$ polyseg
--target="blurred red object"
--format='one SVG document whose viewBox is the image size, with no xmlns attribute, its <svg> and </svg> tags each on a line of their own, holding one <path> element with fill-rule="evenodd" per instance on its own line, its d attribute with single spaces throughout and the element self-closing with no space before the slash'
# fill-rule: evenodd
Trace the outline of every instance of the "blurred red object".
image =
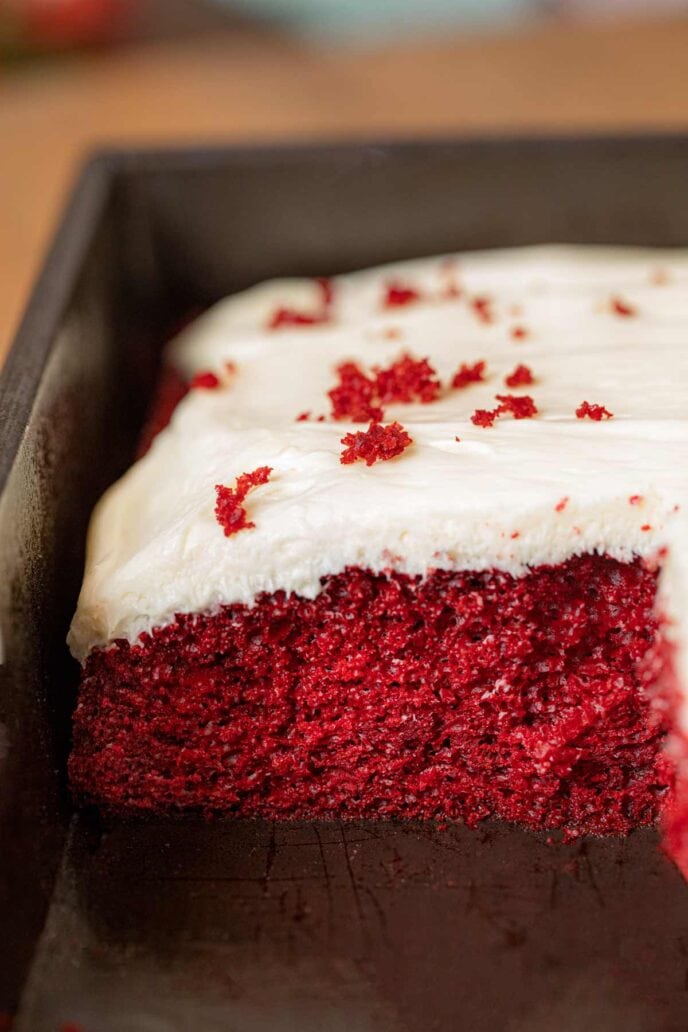
<svg viewBox="0 0 688 1032">
<path fill-rule="evenodd" d="M 104 42 L 119 36 L 134 8 L 135 0 L 9 0 L 10 16 L 14 19 L 20 39 L 30 47 L 57 48 Z"/>
</svg>

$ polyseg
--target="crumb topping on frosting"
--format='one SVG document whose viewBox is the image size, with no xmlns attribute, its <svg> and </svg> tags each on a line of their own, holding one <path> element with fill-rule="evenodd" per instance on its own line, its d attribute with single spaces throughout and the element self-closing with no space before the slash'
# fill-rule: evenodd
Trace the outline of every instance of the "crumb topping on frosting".
<svg viewBox="0 0 688 1032">
<path fill-rule="evenodd" d="M 217 521 L 224 530 L 224 534 L 228 537 L 242 530 L 255 528 L 255 523 L 249 520 L 243 504 L 249 491 L 256 487 L 267 483 L 273 468 L 266 466 L 258 468 L 251 472 L 240 475 L 236 480 L 234 489 L 223 485 L 215 485 L 216 497 L 215 513 Z"/>
<path fill-rule="evenodd" d="M 604 419 L 609 419 L 613 418 L 613 413 L 608 410 L 602 405 L 583 401 L 575 410 L 576 419 L 583 419 L 587 418 L 594 421 L 598 422 Z"/>
<path fill-rule="evenodd" d="M 340 442 L 345 446 L 339 459 L 342 464 L 351 464 L 357 461 L 364 461 L 369 467 L 378 461 L 386 461 L 400 455 L 412 442 L 412 438 L 401 425 L 396 421 L 388 425 L 383 425 L 379 423 L 371 423 L 367 430 L 347 433 Z"/>
</svg>

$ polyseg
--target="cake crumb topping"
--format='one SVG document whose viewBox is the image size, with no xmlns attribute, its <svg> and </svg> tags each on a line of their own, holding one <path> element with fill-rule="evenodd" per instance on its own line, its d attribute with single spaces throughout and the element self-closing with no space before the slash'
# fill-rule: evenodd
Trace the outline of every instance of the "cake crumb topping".
<svg viewBox="0 0 688 1032">
<path fill-rule="evenodd" d="M 452 380 L 451 386 L 456 389 L 462 389 L 473 383 L 485 381 L 486 363 L 483 359 L 472 364 L 462 363 Z"/>
<path fill-rule="evenodd" d="M 611 298 L 610 305 L 613 313 L 621 317 L 631 317 L 637 315 L 637 309 L 632 305 L 623 299 L 615 296 Z"/>
<path fill-rule="evenodd" d="M 203 389 L 208 390 L 215 389 L 220 386 L 220 381 L 217 375 L 211 371 L 204 371 L 195 374 L 192 378 L 189 385 L 191 389 Z"/>
<path fill-rule="evenodd" d="M 441 389 L 441 385 L 436 373 L 427 358 L 415 359 L 406 352 L 387 369 L 376 369 L 375 388 L 379 401 L 384 404 L 393 402 L 408 403 L 419 401 L 423 403 L 429 403 L 437 399 Z"/>
<path fill-rule="evenodd" d="M 469 302 L 474 313 L 481 322 L 488 324 L 494 322 L 494 314 L 492 306 L 492 300 L 486 296 L 476 296 Z"/>
<path fill-rule="evenodd" d="M 339 377 L 339 384 L 328 392 L 332 405 L 332 417 L 336 420 L 348 420 L 356 422 L 380 421 L 383 417 L 383 409 L 375 403 L 376 381 L 369 378 L 356 362 L 351 361 L 340 364 L 336 371 Z"/>
<path fill-rule="evenodd" d="M 396 421 L 385 426 L 378 422 L 371 422 L 367 430 L 347 433 L 340 441 L 345 447 L 340 456 L 340 463 L 345 464 L 351 464 L 358 460 L 364 461 L 369 467 L 379 460 L 386 461 L 400 454 L 412 443 L 412 439 L 405 429 Z"/>
<path fill-rule="evenodd" d="M 518 364 L 515 368 L 513 372 L 505 377 L 505 385 L 512 388 L 516 387 L 530 385 L 534 383 L 534 378 L 531 370 L 526 364 Z"/>
<path fill-rule="evenodd" d="M 249 520 L 243 504 L 249 491 L 253 488 L 267 483 L 273 468 L 266 466 L 258 468 L 252 472 L 240 475 L 236 480 L 234 489 L 223 485 L 215 485 L 216 496 L 215 514 L 217 521 L 223 529 L 227 537 L 242 530 L 255 528 L 255 523 Z"/>
<path fill-rule="evenodd" d="M 386 308 L 401 307 L 417 302 L 422 299 L 419 291 L 408 284 L 403 283 L 399 281 L 393 281 L 387 284 L 382 306 Z"/>
<path fill-rule="evenodd" d="M 517 396 L 506 394 L 508 395 L 496 395 L 496 399 L 500 404 L 497 411 L 499 415 L 510 413 L 516 420 L 531 418 L 537 414 L 538 410 L 532 397 L 527 395 Z"/>
<path fill-rule="evenodd" d="M 568 496 L 564 496 L 554 507 L 554 512 L 562 512 L 566 507 L 569 501 Z"/>
<path fill-rule="evenodd" d="M 370 376 L 354 361 L 346 362 L 337 367 L 339 383 L 327 393 L 332 403 L 332 417 L 338 420 L 346 419 L 356 422 L 381 421 L 384 416 L 382 404 L 419 402 L 429 403 L 437 399 L 441 390 L 441 384 L 427 358 L 416 359 L 406 352 L 387 368 L 375 367 Z"/>
<path fill-rule="evenodd" d="M 498 410 L 477 409 L 471 417 L 471 422 L 475 425 L 485 428 L 493 426 L 498 414 Z"/>
<path fill-rule="evenodd" d="M 609 419 L 613 418 L 613 414 L 602 405 L 583 401 L 575 410 L 576 418 L 581 419 L 587 418 L 598 422 L 604 419 Z"/>
<path fill-rule="evenodd" d="M 475 425 L 483 427 L 492 427 L 497 418 L 510 413 L 516 420 L 532 418 L 539 412 L 532 397 L 526 395 L 522 396 L 506 395 L 495 395 L 496 399 L 500 404 L 493 410 L 478 409 L 470 418 Z"/>
</svg>

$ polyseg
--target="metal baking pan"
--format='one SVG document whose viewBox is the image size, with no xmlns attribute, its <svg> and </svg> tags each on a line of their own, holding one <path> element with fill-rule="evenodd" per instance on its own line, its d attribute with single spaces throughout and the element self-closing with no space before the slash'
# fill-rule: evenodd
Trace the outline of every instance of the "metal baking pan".
<svg viewBox="0 0 688 1032">
<path fill-rule="evenodd" d="M 71 1022 L 84 1032 L 392 1032 L 496 1032 L 684 1032 L 688 1027 L 688 889 L 647 830 L 621 841 L 586 839 L 567 846 L 494 822 L 472 832 L 460 826 L 392 823 L 263 823 L 228 820 L 103 821 L 94 813 L 73 813 L 63 775 L 77 675 L 63 642 L 80 583 L 87 516 L 100 491 L 127 466 L 156 374 L 161 344 L 175 319 L 267 276 L 333 273 L 388 260 L 458 249 L 557 241 L 688 246 L 688 137 L 643 136 L 634 138 L 510 139 L 105 153 L 91 162 L 80 179 L 0 380 L 0 904 L 0 1018 L 22 1032 L 54 1032 Z"/>
</svg>

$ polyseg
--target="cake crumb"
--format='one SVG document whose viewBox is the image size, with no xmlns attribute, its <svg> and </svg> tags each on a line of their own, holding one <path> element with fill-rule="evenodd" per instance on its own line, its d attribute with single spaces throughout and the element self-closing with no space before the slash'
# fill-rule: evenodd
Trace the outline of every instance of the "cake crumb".
<svg viewBox="0 0 688 1032">
<path fill-rule="evenodd" d="M 199 389 L 210 390 L 215 389 L 220 386 L 220 381 L 217 375 L 211 371 L 203 371 L 195 374 L 192 378 L 189 385 L 191 389 Z"/>
<path fill-rule="evenodd" d="M 476 296 L 470 300 L 470 305 L 474 313 L 481 322 L 488 324 L 494 322 L 494 314 L 492 306 L 492 300 L 486 296 Z"/>
<path fill-rule="evenodd" d="M 569 501 L 569 497 L 565 495 L 554 507 L 554 512 L 562 512 L 566 507 Z"/>
<path fill-rule="evenodd" d="M 389 367 L 375 369 L 375 389 L 379 403 L 410 403 L 416 401 L 428 403 L 437 399 L 442 388 L 436 373 L 427 358 L 415 359 L 409 354 L 405 353 Z"/>
<path fill-rule="evenodd" d="M 472 364 L 462 363 L 452 379 L 451 386 L 456 389 L 462 389 L 473 383 L 481 382 L 485 381 L 486 363 L 483 359 Z"/>
<path fill-rule="evenodd" d="M 215 514 L 217 521 L 223 529 L 227 537 L 242 530 L 255 528 L 255 523 L 247 519 L 248 515 L 242 504 L 251 489 L 268 482 L 272 471 L 272 467 L 262 466 L 252 472 L 240 475 L 236 480 L 234 489 L 223 485 L 215 485 L 216 497 Z"/>
<path fill-rule="evenodd" d="M 350 464 L 360 460 L 364 461 L 369 467 L 379 460 L 386 461 L 402 453 L 412 442 L 412 438 L 401 425 L 396 421 L 385 426 L 378 422 L 372 422 L 366 431 L 359 431 L 348 433 L 340 440 L 345 447 L 340 456 L 340 463 L 345 464 Z"/>
<path fill-rule="evenodd" d="M 613 418 L 613 414 L 602 405 L 583 401 L 575 410 L 576 418 L 581 419 L 588 418 L 594 421 L 600 421 L 604 419 L 609 419 Z"/>
<path fill-rule="evenodd" d="M 336 420 L 348 419 L 353 422 L 381 421 L 383 417 L 383 409 L 375 402 L 376 382 L 365 373 L 356 362 L 350 361 L 339 365 L 336 371 L 339 377 L 339 383 L 328 392 L 332 407 L 332 417 Z"/>
<path fill-rule="evenodd" d="M 398 281 L 393 281 L 387 284 L 382 306 L 386 308 L 399 307 L 403 307 L 421 300 L 421 295 L 419 291 L 411 286 Z"/>
<path fill-rule="evenodd" d="M 637 308 L 623 299 L 615 296 L 610 299 L 610 306 L 613 313 L 621 317 L 631 317 L 637 315 Z"/>
<path fill-rule="evenodd" d="M 538 410 L 532 397 L 528 395 L 519 396 L 507 395 L 496 395 L 496 399 L 500 404 L 497 411 L 498 415 L 511 413 L 516 420 L 531 418 L 537 414 Z"/>
<path fill-rule="evenodd" d="M 512 388 L 534 384 L 534 378 L 530 367 L 524 364 L 518 364 L 513 371 L 513 372 L 505 377 L 505 385 Z"/>
<path fill-rule="evenodd" d="M 492 427 L 499 413 L 497 409 L 494 410 L 478 409 L 470 416 L 472 424 L 485 428 Z"/>
</svg>

